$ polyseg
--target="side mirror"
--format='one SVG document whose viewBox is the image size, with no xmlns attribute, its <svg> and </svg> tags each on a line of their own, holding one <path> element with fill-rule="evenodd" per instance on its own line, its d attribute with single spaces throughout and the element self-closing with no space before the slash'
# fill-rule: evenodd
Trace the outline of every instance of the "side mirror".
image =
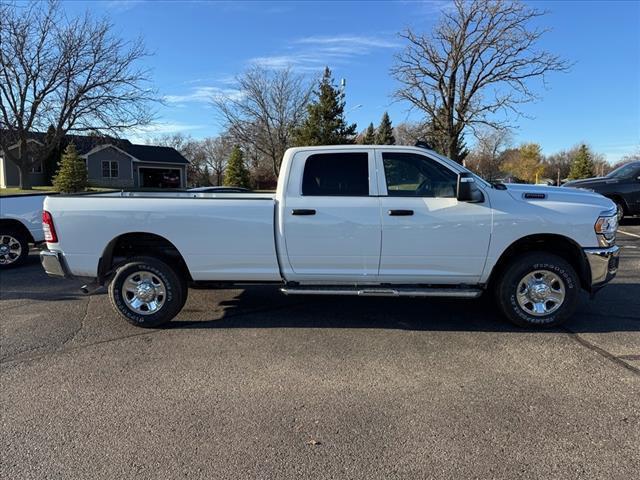
<svg viewBox="0 0 640 480">
<path fill-rule="evenodd" d="M 457 200 L 463 202 L 476 203 L 484 201 L 484 195 L 476 183 L 473 175 L 467 172 L 462 172 L 458 174 L 457 185 Z"/>
</svg>

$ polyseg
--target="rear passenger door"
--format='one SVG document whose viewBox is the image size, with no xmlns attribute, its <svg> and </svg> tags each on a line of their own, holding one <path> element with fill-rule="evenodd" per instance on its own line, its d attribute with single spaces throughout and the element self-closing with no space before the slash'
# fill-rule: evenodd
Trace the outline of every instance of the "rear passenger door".
<svg viewBox="0 0 640 480">
<path fill-rule="evenodd" d="M 315 151 L 300 151 L 293 158 L 283 206 L 280 210 L 283 236 L 286 246 L 287 262 L 285 275 L 290 281 L 317 281 L 323 283 L 361 283 L 377 279 L 381 240 L 381 225 L 373 149 L 320 149 Z"/>
</svg>

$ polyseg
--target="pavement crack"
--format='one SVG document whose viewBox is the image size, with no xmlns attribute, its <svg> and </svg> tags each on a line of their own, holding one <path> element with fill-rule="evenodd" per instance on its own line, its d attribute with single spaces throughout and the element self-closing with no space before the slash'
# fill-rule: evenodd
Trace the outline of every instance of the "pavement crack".
<svg viewBox="0 0 640 480">
<path fill-rule="evenodd" d="M 140 336 L 156 334 L 163 330 L 158 330 L 156 331 L 146 331 L 129 335 L 107 339 L 97 341 L 75 347 L 54 351 L 41 352 L 33 355 L 24 356 L 20 354 L 12 358 L 0 361 L 0 365 L 4 366 L 13 363 L 18 364 L 42 358 L 48 356 L 59 354 L 65 354 L 80 350 L 97 345 L 118 341 Z"/>
<path fill-rule="evenodd" d="M 640 354 L 631 354 L 627 355 L 620 355 L 616 357 L 623 360 L 627 360 L 640 361 Z"/>
<path fill-rule="evenodd" d="M 66 346 L 69 342 L 73 341 L 81 330 L 84 328 L 86 320 L 88 317 L 92 297 L 89 296 L 85 307 L 85 311 L 81 319 L 77 328 L 72 332 L 68 338 L 64 340 L 60 347 Z"/>
<path fill-rule="evenodd" d="M 639 376 L 640 376 L 640 369 L 625 362 L 622 357 L 618 357 L 604 349 L 583 338 L 577 333 L 572 331 L 565 327 L 562 327 L 563 332 L 564 331 L 572 338 L 581 345 L 592 351 L 597 353 L 605 358 L 618 365 Z"/>
<path fill-rule="evenodd" d="M 0 361 L 0 365 L 18 364 L 38 359 L 52 355 L 69 353 L 95 346 L 141 336 L 152 335 L 183 328 L 188 329 L 202 322 L 186 322 L 179 326 L 172 326 L 170 322 L 166 327 L 152 330 L 146 330 L 138 333 L 101 340 L 68 348 L 63 348 L 53 351 L 40 352 L 32 355 L 26 355 L 22 352 L 14 357 L 8 358 Z M 289 305 L 284 305 L 254 309 L 247 311 L 230 314 L 224 317 L 224 319 L 231 318 L 260 313 L 298 307 L 305 304 L 305 302 L 299 302 Z M 89 311 L 89 305 L 91 301 L 91 296 L 89 296 L 85 312 L 79 326 L 62 344 L 63 347 L 73 340 L 83 328 Z"/>
</svg>

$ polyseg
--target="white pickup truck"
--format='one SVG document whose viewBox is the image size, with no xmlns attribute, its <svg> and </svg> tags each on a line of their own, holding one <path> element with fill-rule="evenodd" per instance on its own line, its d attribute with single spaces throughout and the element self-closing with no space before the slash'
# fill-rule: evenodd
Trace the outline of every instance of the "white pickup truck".
<svg viewBox="0 0 640 480">
<path fill-rule="evenodd" d="M 0 270 L 16 267 L 25 262 L 29 252 L 29 245 L 44 242 L 42 219 L 43 202 L 47 193 L 27 194 L 4 196 L 0 196 Z"/>
<path fill-rule="evenodd" d="M 183 307 L 191 284 L 214 287 L 225 284 L 276 283 L 285 294 L 435 297 L 476 298 L 488 289 L 495 293 L 497 304 L 506 317 L 520 326 L 555 326 L 570 316 L 577 305 L 580 288 L 592 293 L 612 279 L 617 272 L 619 249 L 615 244 L 617 220 L 615 203 L 600 195 L 580 190 L 524 185 L 491 185 L 458 164 L 428 149 L 416 147 L 354 146 L 290 148 L 284 156 L 276 194 L 155 193 L 115 193 L 50 197 L 45 200 L 43 218 L 48 250 L 41 253 L 42 264 L 49 275 L 92 277 L 96 286 L 108 283 L 113 306 L 127 321 L 140 326 L 156 326 L 172 319 Z"/>
</svg>

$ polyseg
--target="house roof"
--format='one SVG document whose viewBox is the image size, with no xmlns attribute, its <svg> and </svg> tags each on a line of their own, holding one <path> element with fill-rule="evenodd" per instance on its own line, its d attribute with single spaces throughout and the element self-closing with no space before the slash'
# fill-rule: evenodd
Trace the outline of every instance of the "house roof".
<svg viewBox="0 0 640 480">
<path fill-rule="evenodd" d="M 105 136 L 73 135 L 69 134 L 64 137 L 61 147 L 63 148 L 70 143 L 74 143 L 79 154 L 84 155 L 97 147 L 104 145 L 112 145 L 141 161 L 159 163 L 186 164 L 191 163 L 173 147 L 133 144 L 128 140 Z M 46 134 L 39 132 L 31 132 L 30 138 L 40 142 L 44 141 Z"/>
<path fill-rule="evenodd" d="M 187 164 L 190 162 L 175 149 L 171 147 L 133 144 L 130 144 L 121 148 L 128 153 L 140 161 L 162 163 L 176 163 Z"/>
</svg>

